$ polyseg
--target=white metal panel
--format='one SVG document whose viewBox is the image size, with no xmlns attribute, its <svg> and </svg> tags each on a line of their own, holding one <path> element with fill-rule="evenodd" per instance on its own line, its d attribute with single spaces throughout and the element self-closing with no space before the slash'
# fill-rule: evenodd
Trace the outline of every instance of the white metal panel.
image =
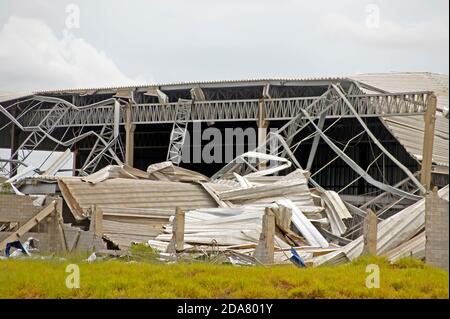
<svg viewBox="0 0 450 319">
<path fill-rule="evenodd" d="M 32 93 L 22 92 L 1 91 L 0 91 L 0 103 L 1 103 L 14 100 L 24 98 L 33 95 Z"/>
<path fill-rule="evenodd" d="M 395 138 L 400 142 L 409 154 L 419 161 L 421 161 L 422 157 L 424 126 L 423 116 L 394 116 L 394 117 L 381 118 L 382 121 Z M 449 166 L 449 120 L 438 113 L 436 117 L 435 134 L 433 149 L 433 162 L 439 165 L 445 166 Z"/>
<path fill-rule="evenodd" d="M 437 105 L 438 109 L 448 109 L 448 87 L 449 79 L 448 75 L 423 72 L 404 72 L 400 73 L 389 73 L 365 74 L 350 76 L 351 79 L 358 81 L 391 93 L 403 92 L 426 91 L 433 91 L 437 97 Z"/>
<path fill-rule="evenodd" d="M 424 72 L 406 72 L 402 73 L 390 73 L 366 74 L 350 76 L 351 79 L 355 80 L 391 93 L 421 91 L 433 91 L 437 97 L 437 107 L 439 111 L 448 110 L 448 87 L 449 79 L 448 75 L 439 74 Z M 423 116 L 394 116 L 392 117 L 381 118 L 382 121 L 395 137 L 416 160 L 421 161 L 422 156 L 424 123 Z M 449 166 L 449 120 L 443 116 L 441 112 L 437 112 L 435 136 L 433 152 L 433 162 L 439 165 Z"/>
<path fill-rule="evenodd" d="M 142 180 L 117 178 L 113 179 L 108 179 L 95 184 L 84 182 L 80 179 L 59 179 L 59 186 L 67 203 L 75 217 L 82 220 L 86 215 L 87 211 L 92 205 L 96 205 L 100 207 L 149 208 L 175 211 L 176 206 L 185 209 L 192 209 L 210 207 L 217 207 L 216 203 L 201 185 L 189 183 Z"/>
<path fill-rule="evenodd" d="M 378 226 L 377 237 L 377 253 L 382 254 L 386 253 L 403 243 L 409 240 L 425 227 L 425 199 L 422 199 L 392 216 L 380 222 Z M 349 259 L 352 260 L 360 256 L 363 250 L 364 245 L 362 235 L 350 243 L 334 252 L 314 259 L 314 265 L 320 265 L 326 263 L 336 264 L 344 262 Z M 449 188 L 448 185 L 438 191 L 438 196 L 448 201 L 449 197 Z"/>
</svg>

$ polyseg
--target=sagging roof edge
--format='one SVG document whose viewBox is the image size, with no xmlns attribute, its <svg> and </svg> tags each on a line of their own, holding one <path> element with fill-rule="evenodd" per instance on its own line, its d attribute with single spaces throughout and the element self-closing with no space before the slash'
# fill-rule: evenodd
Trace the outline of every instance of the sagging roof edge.
<svg viewBox="0 0 450 319">
<path fill-rule="evenodd" d="M 104 93 L 124 89 L 135 89 L 158 88 L 164 90 L 188 89 L 196 87 L 211 88 L 242 86 L 250 86 L 270 84 L 275 85 L 308 85 L 309 82 L 314 85 L 320 85 L 320 82 L 328 83 L 338 81 L 356 81 L 363 82 L 359 77 L 365 77 L 368 81 L 371 77 L 388 76 L 427 76 L 449 76 L 444 74 L 429 72 L 393 72 L 389 73 L 365 73 L 339 76 L 317 77 L 285 77 L 261 78 L 237 80 L 233 79 L 227 80 L 197 81 L 184 81 L 168 83 L 152 83 L 117 86 L 94 87 L 88 88 L 73 88 L 46 90 L 42 90 L 33 92 L 37 94 L 77 93 L 89 91 L 94 91 Z"/>
<path fill-rule="evenodd" d="M 78 221 L 80 221 L 85 219 L 87 218 L 83 215 L 83 211 L 82 209 L 79 205 L 78 203 L 72 195 L 72 194 L 63 180 L 59 179 L 58 180 L 58 186 L 64 199 L 70 210 L 74 218 Z"/>
<path fill-rule="evenodd" d="M 384 118 L 380 116 L 379 119 L 380 121 L 383 125 L 389 132 L 398 142 L 405 151 L 420 165 L 422 160 L 422 158 L 420 157 L 411 150 L 402 139 L 401 137 L 397 135 L 395 130 L 386 122 Z M 432 159 L 433 165 L 438 166 L 444 167 L 448 168 L 450 166 L 449 162 L 448 157 L 446 162 L 441 161 L 437 160 L 438 155 L 437 157 L 433 151 L 433 155 Z M 416 142 L 419 144 L 419 148 L 422 149 L 423 145 L 423 133 L 422 131 L 421 138 Z M 433 150 L 435 150 L 435 148 L 439 145 L 434 145 Z M 438 134 L 435 130 L 435 136 Z"/>
<path fill-rule="evenodd" d="M 135 89 L 137 90 L 151 88 L 158 88 L 162 90 L 166 90 L 189 89 L 197 87 L 208 88 L 235 87 L 244 86 L 260 86 L 268 84 L 275 85 L 310 85 L 324 85 L 331 82 L 342 81 L 355 81 L 348 77 L 319 77 L 315 78 L 311 78 L 267 78 L 243 80 L 224 80 L 202 81 L 191 81 L 167 83 L 154 83 L 138 85 L 119 86 L 88 88 L 83 88 L 61 89 L 37 91 L 33 93 L 38 94 L 64 94 L 83 93 L 87 91 L 95 91 L 95 93 L 112 93 L 118 90 L 127 89 Z"/>
</svg>

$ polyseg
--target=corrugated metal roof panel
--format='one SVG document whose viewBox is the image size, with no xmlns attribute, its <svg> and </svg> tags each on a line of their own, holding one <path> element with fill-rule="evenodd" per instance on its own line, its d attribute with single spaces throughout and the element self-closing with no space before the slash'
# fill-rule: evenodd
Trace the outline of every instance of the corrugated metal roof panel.
<svg viewBox="0 0 450 319">
<path fill-rule="evenodd" d="M 192 86 L 213 85 L 217 85 L 224 84 L 222 85 L 253 83 L 257 84 L 260 82 L 266 82 L 275 81 L 284 82 L 319 81 L 337 81 L 349 79 L 345 77 L 306 77 L 304 78 L 259 78 L 243 80 L 223 80 L 201 81 L 187 81 L 183 82 L 161 83 L 154 83 L 137 85 L 123 86 L 118 86 L 90 88 L 76 88 L 62 89 L 38 91 L 35 94 L 61 93 L 81 93 L 87 91 L 94 92 L 102 90 L 116 90 L 114 91 L 133 88 L 164 87 L 177 86 L 184 86 L 188 87 Z"/>
<path fill-rule="evenodd" d="M 403 92 L 426 91 L 434 91 L 437 97 L 437 106 L 439 110 L 448 109 L 448 89 L 449 79 L 448 75 L 424 72 L 406 72 L 402 73 L 391 73 L 365 74 L 350 76 L 349 78 L 378 88 L 391 93 Z"/>
<path fill-rule="evenodd" d="M 144 180 L 138 180 L 117 178 L 103 181 L 96 184 L 87 183 L 80 180 L 72 179 L 65 179 L 59 180 L 59 185 L 63 196 L 75 217 L 79 219 L 84 219 L 87 215 L 87 211 L 92 205 L 96 205 L 100 207 L 149 208 L 167 210 L 169 209 L 174 211 L 177 206 L 183 209 L 193 209 L 209 207 L 217 207 L 216 203 L 201 185 L 191 183 L 171 182 Z"/>
<path fill-rule="evenodd" d="M 403 73 L 392 73 L 366 74 L 351 76 L 350 78 L 391 93 L 419 91 L 433 91 L 437 97 L 437 106 L 439 110 L 448 110 L 448 87 L 449 79 L 448 75 L 423 72 L 407 72 Z M 408 153 L 419 161 L 421 161 L 422 157 L 424 126 L 424 120 L 423 116 L 394 116 L 396 117 L 382 118 L 382 121 L 400 143 L 404 146 Z M 449 121 L 438 111 L 436 121 L 434 147 L 433 148 L 433 160 L 437 165 L 449 166 Z"/>
<path fill-rule="evenodd" d="M 255 83 L 253 84 L 257 85 L 261 82 L 276 82 L 287 83 L 291 82 L 326 81 L 330 81 L 357 80 L 389 92 L 405 92 L 433 90 L 440 98 L 438 101 L 438 108 L 441 103 L 448 106 L 448 75 L 437 74 L 426 72 L 405 72 L 401 73 L 381 73 L 324 77 L 300 77 L 296 78 L 292 77 L 284 78 L 285 77 L 260 78 L 237 80 L 192 81 L 164 83 L 153 83 L 136 85 L 89 88 L 75 88 L 48 90 L 38 91 L 37 94 L 61 93 L 87 93 L 92 94 L 98 91 L 115 91 L 136 88 L 163 87 L 179 87 L 206 86 L 218 86 L 222 85 L 226 86 L 235 85 L 235 86 Z"/>
<path fill-rule="evenodd" d="M 380 222 L 377 229 L 377 254 L 384 255 L 396 247 L 415 236 L 418 232 L 424 228 L 425 224 L 425 198 L 406 208 L 394 215 Z M 361 236 L 345 246 L 340 248 L 334 252 L 321 256 L 316 257 L 313 262 L 315 266 L 321 265 L 326 263 L 331 264 L 339 264 L 347 260 L 352 260 L 360 256 L 363 250 L 364 244 L 363 236 Z M 449 197 L 449 187 L 448 185 L 438 191 L 439 197 L 448 201 Z"/>
<path fill-rule="evenodd" d="M 422 158 L 424 127 L 424 121 L 423 116 L 418 115 L 416 116 L 398 116 L 382 118 L 382 121 L 388 129 L 403 146 L 410 155 L 420 162 Z M 449 166 L 449 120 L 438 113 L 436 117 L 435 134 L 433 149 L 433 162 L 439 165 L 445 166 Z"/>
<path fill-rule="evenodd" d="M 33 95 L 32 93 L 24 92 L 18 92 L 4 91 L 0 91 L 0 103 L 11 101 L 27 97 Z"/>
</svg>

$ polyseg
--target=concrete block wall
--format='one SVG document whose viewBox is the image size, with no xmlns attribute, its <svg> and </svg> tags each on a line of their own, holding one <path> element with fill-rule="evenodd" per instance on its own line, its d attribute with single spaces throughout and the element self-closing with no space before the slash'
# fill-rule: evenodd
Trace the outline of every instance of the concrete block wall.
<svg viewBox="0 0 450 319">
<path fill-rule="evenodd" d="M 46 218 L 29 232 L 19 238 L 23 242 L 31 236 L 39 240 L 39 248 L 41 252 L 63 251 L 63 235 L 67 243 L 68 249 L 74 248 L 77 251 L 86 251 L 88 252 L 101 249 L 105 249 L 106 245 L 100 237 L 96 236 L 92 230 L 86 231 L 80 231 L 80 235 L 76 242 L 76 245 L 73 245 L 79 229 L 68 225 L 64 225 L 62 231 L 60 228 L 57 215 L 53 214 Z M 57 198 L 48 196 L 43 206 L 34 206 L 33 202 L 35 198 L 28 196 L 23 196 L 12 194 L 0 194 L 0 222 L 15 222 L 19 223 L 19 227 L 32 218 L 43 209 L 52 201 Z M 0 242 L 7 238 L 12 232 L 0 232 Z"/>
<path fill-rule="evenodd" d="M 56 198 L 50 196 L 46 198 L 44 205 L 40 206 L 34 206 L 33 202 L 36 198 L 28 196 L 23 196 L 12 194 L 0 194 L 0 222 L 18 222 L 18 228 L 34 217 L 37 214 Z M 23 242 L 27 240 L 29 237 L 33 237 L 39 240 L 39 249 L 43 252 L 54 251 L 58 249 L 59 238 L 56 238 L 55 231 L 51 232 L 49 231 L 54 227 L 57 215 L 53 214 L 42 221 L 29 232 L 20 237 L 19 240 Z M 0 232 L 0 242 L 7 238 L 13 232 Z"/>
<path fill-rule="evenodd" d="M 33 217 L 50 203 L 58 197 L 48 196 L 42 206 L 34 206 L 33 202 L 36 198 L 28 196 L 24 196 L 12 194 L 0 194 L 0 222 L 19 222 L 20 225 L 27 221 Z"/>
<path fill-rule="evenodd" d="M 63 228 L 66 242 L 69 250 L 73 248 L 73 251 L 84 252 L 89 252 L 106 249 L 106 245 L 102 239 L 98 236 L 94 234 L 94 232 L 90 230 L 86 231 L 83 231 L 75 227 L 65 224 L 64 223 Z M 79 237 L 77 236 L 79 232 Z"/>
<path fill-rule="evenodd" d="M 80 252 L 89 252 L 106 249 L 106 245 L 102 239 L 90 231 L 80 231 L 80 236 L 74 246 L 74 243 L 78 234 L 78 229 L 74 227 L 64 225 L 64 233 L 68 247 L 68 249 L 74 248 L 73 251 Z M 39 250 L 44 253 L 58 251 L 63 251 L 63 244 L 60 237 L 56 238 L 50 233 L 45 233 L 29 232 L 20 237 L 21 242 L 26 241 L 30 236 L 39 240 Z M 7 238 L 13 232 L 0 232 L 0 242 Z"/>
<path fill-rule="evenodd" d="M 436 190 L 435 190 L 427 195 L 425 201 L 425 214 L 426 247 L 425 258 L 427 263 L 444 269 L 448 271 L 449 269 L 449 202 L 439 197 Z"/>
<path fill-rule="evenodd" d="M 0 194 L 0 222 L 18 222 L 22 224 L 30 219 L 38 213 L 44 207 L 37 207 L 32 204 L 35 199 L 31 197 L 27 196 L 23 196 L 12 194 Z"/>
</svg>

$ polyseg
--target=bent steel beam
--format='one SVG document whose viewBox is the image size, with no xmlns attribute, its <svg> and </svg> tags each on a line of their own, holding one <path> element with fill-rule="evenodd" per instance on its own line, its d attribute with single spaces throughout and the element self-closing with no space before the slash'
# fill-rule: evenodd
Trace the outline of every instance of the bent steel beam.
<svg viewBox="0 0 450 319">
<path fill-rule="evenodd" d="M 18 157 L 19 162 L 24 162 L 33 151 L 47 138 L 58 145 L 69 147 L 78 141 L 84 138 L 92 135 L 96 136 L 99 143 L 103 146 L 101 152 L 94 159 L 99 161 L 104 154 L 108 152 L 110 157 L 120 165 L 121 161 L 112 149 L 112 147 L 119 138 L 118 133 L 118 129 L 120 118 L 120 105 L 116 99 L 107 99 L 93 104 L 80 107 L 61 99 L 52 97 L 40 96 L 33 96 L 34 101 L 38 103 L 30 108 L 27 107 L 22 113 L 15 117 L 5 108 L 0 105 L 0 112 L 6 116 L 12 123 L 25 132 L 30 132 L 23 142 L 11 156 L 11 159 Z M 100 107 L 109 109 L 111 116 L 111 121 L 103 126 L 112 126 L 112 135 L 106 142 L 102 136 L 94 131 L 90 131 L 66 141 L 62 141 L 52 136 L 52 132 L 60 125 L 62 119 L 67 116 L 70 110 L 75 110 L 75 114 L 72 116 L 69 124 L 77 118 L 76 114 L 84 110 L 90 109 Z M 41 118 L 36 125 L 29 126 L 25 120 L 23 115 L 33 113 L 29 111 L 44 103 L 54 103 L 53 107 L 46 110 L 45 116 Z M 6 170 L 6 163 L 0 169 L 5 172 Z"/>
<path fill-rule="evenodd" d="M 302 110 L 302 112 L 305 117 L 311 124 L 320 135 L 323 140 L 328 144 L 333 151 L 357 173 L 370 184 L 376 187 L 400 196 L 405 196 L 406 198 L 418 200 L 422 197 L 411 194 L 387 184 L 382 183 L 374 179 L 363 169 L 332 142 L 315 123 L 313 119 L 309 115 L 306 111 Z"/>
<path fill-rule="evenodd" d="M 413 173 L 407 168 L 390 153 L 378 140 L 363 121 L 347 98 L 338 86 L 332 83 L 333 88 L 339 95 L 354 115 L 360 124 L 366 131 L 368 135 L 371 139 L 378 147 L 383 153 L 387 155 L 389 159 L 397 165 L 416 185 L 418 187 L 425 193 L 425 189 L 421 182 L 417 180 Z"/>
</svg>

